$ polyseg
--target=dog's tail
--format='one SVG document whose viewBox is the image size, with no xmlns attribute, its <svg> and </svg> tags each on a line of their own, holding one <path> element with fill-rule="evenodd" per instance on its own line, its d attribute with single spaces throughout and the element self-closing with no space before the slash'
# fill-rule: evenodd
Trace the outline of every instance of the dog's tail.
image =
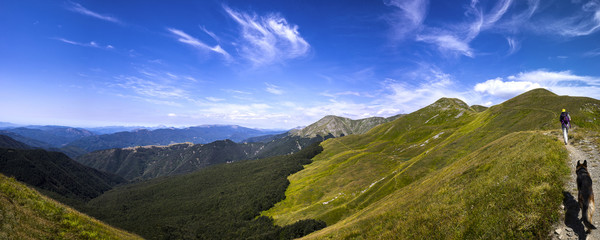
<svg viewBox="0 0 600 240">
<path fill-rule="evenodd" d="M 583 205 L 582 214 L 582 219 L 585 226 L 589 229 L 598 229 L 590 222 L 595 209 L 594 205 L 594 201 L 593 198 L 585 204 Z"/>
</svg>

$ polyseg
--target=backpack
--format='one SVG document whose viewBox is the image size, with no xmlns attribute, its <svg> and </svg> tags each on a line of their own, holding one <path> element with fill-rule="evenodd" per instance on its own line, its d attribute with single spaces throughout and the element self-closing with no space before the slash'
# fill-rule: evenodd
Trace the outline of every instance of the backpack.
<svg viewBox="0 0 600 240">
<path fill-rule="evenodd" d="M 560 119 L 561 123 L 565 124 L 569 124 L 570 122 L 570 120 L 568 112 L 562 112 L 560 116 Z"/>
</svg>

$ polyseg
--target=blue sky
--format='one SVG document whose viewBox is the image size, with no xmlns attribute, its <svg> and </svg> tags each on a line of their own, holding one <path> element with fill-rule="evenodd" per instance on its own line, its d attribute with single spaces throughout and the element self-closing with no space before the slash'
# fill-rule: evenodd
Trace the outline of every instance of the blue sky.
<svg viewBox="0 0 600 240">
<path fill-rule="evenodd" d="M 415 111 L 443 97 L 459 98 L 471 105 L 494 105 L 533 88 L 543 87 L 561 95 L 600 97 L 600 0 L 592 0 L 410 1 L 388 0 L 312 1 L 84 1 L 16 1 L 0 0 L 0 121 L 27 124 L 45 124 L 79 126 L 133 125 L 189 126 L 207 124 L 235 124 L 248 127 L 285 129 L 310 124 L 330 114 L 356 119 L 375 116 L 385 117 Z"/>
</svg>

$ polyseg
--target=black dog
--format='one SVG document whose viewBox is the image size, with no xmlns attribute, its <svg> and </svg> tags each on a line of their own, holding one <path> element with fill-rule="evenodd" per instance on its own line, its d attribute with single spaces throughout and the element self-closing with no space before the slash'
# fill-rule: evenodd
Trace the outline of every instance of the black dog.
<svg viewBox="0 0 600 240">
<path fill-rule="evenodd" d="M 594 202 L 594 195 L 592 185 L 592 179 L 589 174 L 587 167 L 587 160 L 584 160 L 584 162 L 582 165 L 578 160 L 576 168 L 577 182 L 578 196 L 578 200 L 580 207 L 582 211 L 582 220 L 586 228 L 588 233 L 593 229 L 597 228 L 591 223 L 593 214 L 595 209 Z"/>
</svg>

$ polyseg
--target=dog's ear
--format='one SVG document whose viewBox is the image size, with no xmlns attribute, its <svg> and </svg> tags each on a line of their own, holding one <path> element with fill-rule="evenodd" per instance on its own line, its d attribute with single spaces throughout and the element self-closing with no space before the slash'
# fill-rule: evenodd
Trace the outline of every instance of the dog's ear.
<svg viewBox="0 0 600 240">
<path fill-rule="evenodd" d="M 587 166 L 587 160 L 584 160 L 583 166 L 584 165 L 586 168 Z"/>
<path fill-rule="evenodd" d="M 580 161 L 578 159 L 577 166 L 581 165 Z"/>
</svg>

